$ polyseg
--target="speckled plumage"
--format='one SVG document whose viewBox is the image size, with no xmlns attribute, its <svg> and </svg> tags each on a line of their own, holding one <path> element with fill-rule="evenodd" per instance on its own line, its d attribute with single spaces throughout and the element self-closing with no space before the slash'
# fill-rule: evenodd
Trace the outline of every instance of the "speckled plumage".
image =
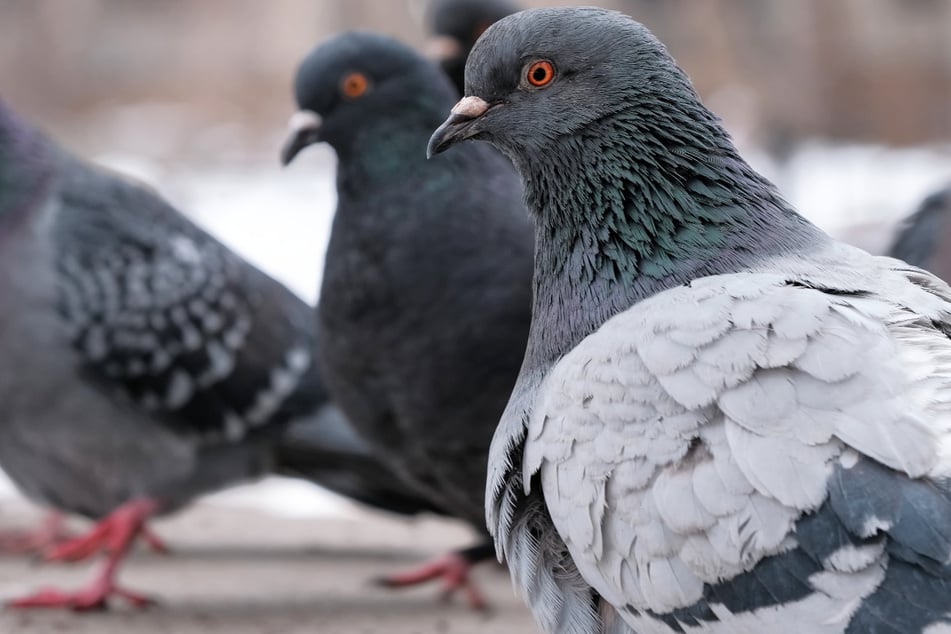
<svg viewBox="0 0 951 634">
<path fill-rule="evenodd" d="M 439 151 L 464 138 L 487 139 L 510 157 L 521 173 L 537 228 L 533 321 L 524 366 L 492 443 L 486 501 L 489 527 L 541 629 L 550 634 L 625 634 L 811 632 L 838 634 L 951 631 L 951 457 L 951 288 L 925 271 L 836 242 L 797 215 L 739 156 L 717 119 L 702 106 L 686 77 L 647 29 L 621 14 L 589 8 L 532 10 L 504 19 L 489 29 L 473 50 L 466 71 L 466 94 L 486 104 L 473 115 L 454 114 L 435 134 L 429 146 Z M 538 58 L 552 61 L 556 79 L 546 88 L 531 88 L 522 74 Z"/>
</svg>

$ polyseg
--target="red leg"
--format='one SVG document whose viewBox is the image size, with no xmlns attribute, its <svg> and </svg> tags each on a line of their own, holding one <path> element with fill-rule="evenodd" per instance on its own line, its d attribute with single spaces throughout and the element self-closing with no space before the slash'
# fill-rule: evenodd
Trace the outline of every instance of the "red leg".
<svg viewBox="0 0 951 634">
<path fill-rule="evenodd" d="M 98 546 L 92 550 L 108 549 L 108 557 L 91 582 L 81 590 L 74 592 L 66 592 L 50 589 L 45 589 L 23 599 L 12 601 L 9 605 L 14 608 L 56 608 L 65 607 L 80 611 L 105 607 L 109 597 L 116 596 L 123 598 L 139 608 L 152 602 L 143 596 L 118 587 L 115 579 L 118 567 L 128 552 L 136 537 L 140 534 L 145 522 L 157 509 L 157 503 L 151 500 L 135 500 L 120 507 L 104 519 L 88 535 L 53 549 L 58 558 L 69 559 L 75 554 L 88 552 L 92 543 Z"/>
<path fill-rule="evenodd" d="M 479 560 L 475 561 L 467 555 L 466 551 L 449 553 L 410 570 L 377 579 L 377 584 L 390 588 L 402 588 L 416 585 L 437 579 L 441 580 L 443 598 L 448 599 L 459 590 L 465 594 L 469 606 L 476 610 L 482 610 L 487 607 L 487 603 L 478 588 L 470 578 L 471 567 Z"/>
<path fill-rule="evenodd" d="M 77 539 L 65 526 L 65 516 L 57 511 L 52 511 L 44 519 L 39 527 L 29 531 L 0 533 L 0 553 L 13 554 L 36 553 L 43 553 L 48 557 L 58 547 Z M 170 553 L 169 549 L 160 538 L 145 526 L 139 536 L 153 552 L 164 555 Z M 88 551 L 83 557 L 76 553 L 69 561 L 75 561 L 86 558 L 100 549 L 96 548 Z M 83 538 L 88 539 L 88 535 Z"/>
<path fill-rule="evenodd" d="M 63 515 L 55 511 L 49 513 L 43 520 L 39 527 L 29 531 L 0 533 L 0 552 L 11 554 L 29 553 L 42 551 L 70 537 L 65 527 L 65 519 Z"/>
<path fill-rule="evenodd" d="M 115 523 L 131 513 L 141 512 L 139 508 L 145 508 L 145 504 L 151 504 L 154 508 L 154 503 L 147 501 L 135 501 L 120 507 L 104 520 L 100 522 L 84 535 L 53 544 L 44 551 L 44 560 L 49 561 L 61 561 L 74 562 L 84 560 L 102 551 L 115 552 L 119 539 L 115 527 Z M 169 550 L 162 541 L 143 524 L 138 529 L 134 536 L 142 539 L 150 549 L 157 553 L 168 554 Z M 155 509 L 151 508 L 149 515 Z"/>
</svg>

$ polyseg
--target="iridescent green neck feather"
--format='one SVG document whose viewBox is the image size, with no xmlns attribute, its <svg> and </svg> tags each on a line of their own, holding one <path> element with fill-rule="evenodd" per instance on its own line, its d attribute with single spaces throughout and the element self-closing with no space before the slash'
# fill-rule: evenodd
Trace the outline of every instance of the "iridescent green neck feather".
<svg viewBox="0 0 951 634">
<path fill-rule="evenodd" d="M 551 362 L 611 317 L 650 295 L 702 276 L 743 270 L 761 259 L 824 242 L 824 235 L 793 211 L 770 184 L 742 160 L 718 120 L 697 101 L 686 100 L 676 103 L 659 98 L 656 103 L 642 103 L 590 124 L 582 134 L 560 138 L 555 152 L 522 155 L 515 160 L 525 180 L 527 205 L 536 213 L 537 229 L 535 319 L 531 348 L 540 363 Z"/>
</svg>

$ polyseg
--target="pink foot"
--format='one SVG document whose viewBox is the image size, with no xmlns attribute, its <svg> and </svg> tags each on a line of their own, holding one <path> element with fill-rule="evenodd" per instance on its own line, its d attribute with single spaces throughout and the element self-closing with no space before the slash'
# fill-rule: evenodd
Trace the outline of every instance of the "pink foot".
<svg viewBox="0 0 951 634">
<path fill-rule="evenodd" d="M 142 608 L 154 604 L 153 600 L 142 595 L 120 588 L 109 581 L 103 581 L 98 579 L 82 590 L 74 592 L 63 592 L 53 589 L 43 589 L 29 596 L 9 602 L 9 607 L 20 609 L 43 608 L 66 608 L 78 611 L 86 611 L 106 608 L 108 599 L 113 596 L 123 598 L 135 607 Z"/>
<path fill-rule="evenodd" d="M 64 525 L 66 520 L 63 515 L 57 512 L 50 512 L 38 527 L 32 530 L 17 532 L 9 532 L 0 534 L 0 552 L 10 554 L 18 554 L 40 552 L 71 537 Z"/>
<path fill-rule="evenodd" d="M 63 592 L 51 589 L 45 589 L 19 600 L 12 601 L 9 605 L 14 608 L 68 608 L 81 611 L 106 607 L 107 601 L 112 596 L 123 598 L 139 608 L 149 605 L 151 600 L 143 596 L 118 587 L 115 581 L 118 566 L 127 554 L 135 538 L 140 535 L 146 520 L 158 509 L 158 503 L 145 499 L 130 502 L 120 507 L 104 519 L 86 535 L 53 548 L 47 555 L 47 559 L 73 561 L 103 550 L 108 551 L 108 557 L 92 581 L 84 588 L 75 592 Z"/>
<path fill-rule="evenodd" d="M 464 593 L 469 607 L 475 610 L 483 610 L 487 608 L 487 603 L 479 589 L 470 578 L 470 572 L 473 566 L 478 560 L 474 561 L 467 555 L 467 551 L 450 553 L 407 571 L 379 578 L 375 582 L 384 587 L 393 588 L 405 588 L 438 579 L 441 581 L 443 599 L 449 600 L 458 590 Z"/>
</svg>

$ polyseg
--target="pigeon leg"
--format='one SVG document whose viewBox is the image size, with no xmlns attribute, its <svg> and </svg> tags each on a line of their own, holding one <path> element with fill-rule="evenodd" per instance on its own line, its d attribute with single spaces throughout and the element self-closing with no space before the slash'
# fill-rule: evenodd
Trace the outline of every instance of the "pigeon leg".
<svg viewBox="0 0 951 634">
<path fill-rule="evenodd" d="M 157 504 L 148 500 L 137 500 L 122 506 L 96 525 L 85 535 L 57 543 L 46 549 L 44 556 L 45 561 L 63 561 L 74 562 L 86 559 L 102 551 L 116 552 L 119 544 L 125 538 L 124 527 L 136 517 L 144 513 L 139 525 L 131 536 L 143 539 L 150 549 L 158 553 L 165 554 L 169 552 L 164 543 L 144 526 L 144 519 L 153 513 Z"/>
<path fill-rule="evenodd" d="M 448 599 L 459 590 L 465 594 L 468 605 L 475 610 L 483 610 L 487 608 L 487 603 L 479 589 L 470 577 L 471 568 L 479 562 L 492 556 L 494 550 L 491 545 L 483 544 L 478 546 L 447 554 L 407 571 L 382 577 L 376 580 L 379 585 L 390 588 L 402 588 L 416 585 L 437 579 L 441 579 L 443 597 Z"/>
<path fill-rule="evenodd" d="M 76 538 L 65 526 L 66 518 L 61 512 L 51 511 L 37 528 L 26 531 L 16 531 L 0 532 L 0 553 L 7 554 L 22 554 L 48 551 Z M 147 528 L 143 528 L 140 537 L 153 552 L 164 555 L 169 554 L 170 550 L 158 536 Z"/>
<path fill-rule="evenodd" d="M 92 553 L 102 549 L 108 550 L 107 559 L 89 584 L 79 591 L 65 592 L 52 589 L 43 589 L 32 595 L 9 603 L 11 608 L 69 608 L 78 611 L 106 608 L 108 598 L 112 596 L 121 597 L 137 607 L 143 607 L 153 602 L 146 597 L 118 587 L 115 579 L 118 567 L 127 554 L 136 536 L 140 534 L 145 522 L 159 507 L 153 500 L 136 500 L 123 505 L 104 519 L 86 536 L 55 548 L 51 554 L 64 559 L 69 559 L 77 552 L 87 553 L 93 543 Z"/>
<path fill-rule="evenodd" d="M 15 554 L 29 553 L 42 551 L 69 538 L 69 534 L 65 527 L 65 518 L 60 512 L 50 512 L 38 527 L 29 531 L 0 533 L 0 553 Z"/>
</svg>

